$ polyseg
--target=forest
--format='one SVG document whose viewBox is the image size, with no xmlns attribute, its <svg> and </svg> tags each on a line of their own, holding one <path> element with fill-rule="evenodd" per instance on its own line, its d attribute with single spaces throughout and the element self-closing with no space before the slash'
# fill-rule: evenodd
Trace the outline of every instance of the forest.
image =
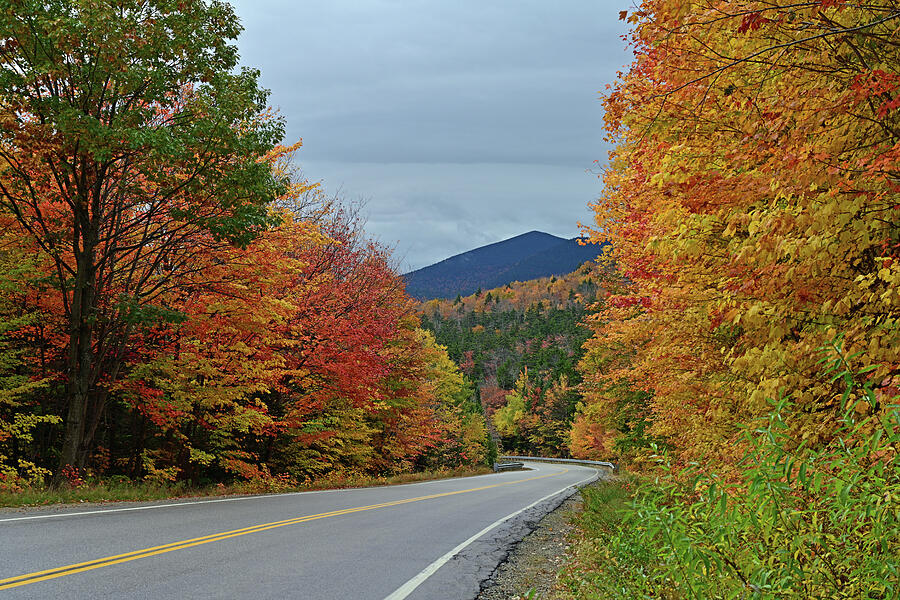
<svg viewBox="0 0 900 600">
<path fill-rule="evenodd" d="M 440 344 L 446 347 L 450 357 L 476 385 L 489 427 L 495 434 L 505 452 L 531 456 L 568 457 L 572 422 L 580 400 L 581 377 L 577 367 L 584 354 L 583 346 L 591 334 L 584 322 L 589 308 L 599 301 L 604 291 L 600 284 L 607 278 L 606 271 L 589 261 L 571 274 L 511 283 L 505 286 L 452 300 L 432 300 L 422 304 L 422 327 L 431 330 Z"/>
<path fill-rule="evenodd" d="M 256 71 L 238 68 L 234 39 L 241 29 L 230 5 L 212 2 L 43 3 L 28 0 L 0 13 L 0 120 L 0 491 L 47 485 L 75 487 L 107 477 L 199 485 L 236 480 L 300 483 L 334 473 L 382 475 L 486 463 L 490 442 L 471 386 L 419 321 L 386 249 L 367 240 L 357 210 L 308 181 L 295 165 L 301 143 L 283 145 L 285 119 L 269 108 Z"/>
<path fill-rule="evenodd" d="M 627 22 L 634 61 L 603 94 L 608 138 L 614 144 L 589 232 L 594 241 L 610 241 L 612 271 L 605 303 L 587 319 L 593 332 L 581 363 L 584 401 L 573 428 L 573 449 L 583 456 L 619 455 L 638 476 L 588 496 L 587 536 L 569 583 L 576 598 L 896 598 L 900 592 L 900 457 L 900 201 L 900 6 L 892 0 L 867 2 L 819 0 L 793 2 L 648 0 L 619 16 Z"/>
</svg>

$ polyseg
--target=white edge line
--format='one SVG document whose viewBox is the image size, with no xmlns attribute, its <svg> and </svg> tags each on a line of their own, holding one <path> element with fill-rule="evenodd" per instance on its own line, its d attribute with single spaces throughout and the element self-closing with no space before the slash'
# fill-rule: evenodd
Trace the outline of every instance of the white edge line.
<svg viewBox="0 0 900 600">
<path fill-rule="evenodd" d="M 392 488 L 414 486 L 464 479 L 471 479 L 496 475 L 488 472 L 488 474 L 465 477 L 446 478 L 403 484 L 349 488 L 341 488 L 272 494 L 266 494 L 179 502 L 130 507 L 101 509 L 89 511 L 71 512 L 63 512 L 55 514 L 47 514 L 7 518 L 0 519 L 0 523 L 8 522 L 68 517 L 136 511 L 214 503 L 254 500 L 291 496 L 342 492 L 360 490 L 369 490 L 381 488 Z M 541 471 L 538 467 L 535 471 Z"/>
<path fill-rule="evenodd" d="M 503 523 L 542 502 L 571 488 L 599 478 L 599 470 L 595 470 L 594 475 L 545 496 L 523 508 L 497 520 L 455 547 L 429 565 L 423 570 L 388 596 L 383 600 L 404 600 L 422 583 L 456 555 L 481 537 Z"/>
</svg>

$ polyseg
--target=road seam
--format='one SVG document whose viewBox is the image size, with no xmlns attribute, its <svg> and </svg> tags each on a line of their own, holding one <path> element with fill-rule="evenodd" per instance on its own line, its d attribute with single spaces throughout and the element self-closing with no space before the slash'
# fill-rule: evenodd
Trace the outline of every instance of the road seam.
<svg viewBox="0 0 900 600">
<path fill-rule="evenodd" d="M 596 470 L 594 475 L 573 484 L 567 486 L 540 499 L 525 507 L 497 520 L 455 547 L 430 564 L 418 574 L 388 596 L 384 600 L 402 600 L 406 598 L 440 568 L 467 547 L 498 526 L 541 503 L 569 489 L 574 488 L 598 479 L 601 474 Z"/>
</svg>

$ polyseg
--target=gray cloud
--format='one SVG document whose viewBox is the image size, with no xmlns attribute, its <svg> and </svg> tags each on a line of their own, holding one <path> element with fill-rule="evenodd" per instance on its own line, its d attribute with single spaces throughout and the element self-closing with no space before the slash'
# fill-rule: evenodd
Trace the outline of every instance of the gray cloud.
<svg viewBox="0 0 900 600">
<path fill-rule="evenodd" d="M 578 234 L 576 222 L 590 222 L 591 216 L 586 203 L 596 195 L 599 185 L 597 178 L 580 168 L 554 165 L 479 163 L 464 164 L 456 163 L 340 163 L 312 161 L 305 163 L 308 173 L 315 173 L 332 187 L 338 187 L 348 198 L 365 200 L 369 231 L 385 244 L 396 247 L 402 270 L 412 270 L 469 249 L 536 229 L 564 237 L 572 237 Z"/>
<path fill-rule="evenodd" d="M 334 0 L 326 2 L 233 1 L 246 30 L 238 42 L 244 64 L 262 69 L 262 84 L 272 90 L 271 102 L 288 118 L 288 139 L 304 138 L 300 160 L 306 174 L 333 190 L 340 186 L 346 196 L 368 198 L 369 232 L 389 244 L 395 243 L 408 268 L 416 268 L 468 249 L 533 229 L 569 236 L 576 234 L 575 222 L 590 218 L 586 205 L 601 190 L 597 179 L 584 172 L 595 159 L 605 160 L 607 149 L 602 140 L 602 106 L 596 96 L 630 58 L 620 37 L 625 30 L 617 11 L 629 8 L 633 0 L 490 1 Z"/>
</svg>

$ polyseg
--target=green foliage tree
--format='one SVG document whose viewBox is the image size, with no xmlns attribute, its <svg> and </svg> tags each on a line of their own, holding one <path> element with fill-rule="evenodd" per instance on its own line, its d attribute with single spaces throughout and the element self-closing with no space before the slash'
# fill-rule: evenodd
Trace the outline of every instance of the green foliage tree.
<svg viewBox="0 0 900 600">
<path fill-rule="evenodd" d="M 65 435 L 59 464 L 82 467 L 106 402 L 105 386 L 116 379 L 135 316 L 152 303 L 178 272 L 190 270 L 192 254 L 199 247 L 228 243 L 242 245 L 271 223 L 267 204 L 285 188 L 265 159 L 283 136 L 283 123 L 266 110 L 267 92 L 259 88 L 257 71 L 236 68 L 239 54 L 232 43 L 241 29 L 231 6 L 216 0 L 67 0 L 55 2 L 11 0 L 0 11 L 0 207 L 14 216 L 39 253 L 53 264 L 53 284 L 67 321 L 69 336 L 66 363 Z"/>
</svg>

